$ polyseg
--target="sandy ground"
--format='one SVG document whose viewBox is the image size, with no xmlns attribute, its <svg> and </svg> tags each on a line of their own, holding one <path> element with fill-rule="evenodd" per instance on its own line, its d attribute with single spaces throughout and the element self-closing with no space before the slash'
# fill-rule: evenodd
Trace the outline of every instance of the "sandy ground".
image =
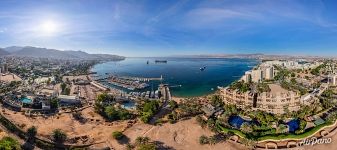
<svg viewBox="0 0 337 150">
<path fill-rule="evenodd" d="M 14 113 L 6 109 L 5 115 L 7 118 L 15 122 L 19 126 L 23 127 L 23 130 L 27 130 L 30 126 L 36 126 L 38 130 L 38 135 L 50 139 L 51 132 L 55 129 L 60 129 L 67 133 L 68 137 L 72 138 L 84 136 L 88 136 L 89 140 L 85 143 L 94 142 L 100 142 L 105 141 L 110 138 L 113 131 L 122 131 L 126 126 L 126 122 L 115 122 L 112 124 L 104 122 L 102 118 L 98 115 L 94 113 L 92 108 L 88 108 L 84 110 L 83 109 L 82 113 L 85 118 L 87 118 L 87 122 L 81 123 L 73 118 L 71 114 L 67 113 L 68 114 L 63 114 L 46 118 L 42 117 L 37 117 L 33 118 L 22 115 L 22 113 Z M 77 144 L 83 144 L 86 142 L 78 141 Z M 24 126 L 21 125 L 24 124 Z"/>
<path fill-rule="evenodd" d="M 69 81 L 72 81 L 74 79 L 78 79 L 87 80 L 87 78 L 88 80 L 87 75 L 82 75 L 78 76 L 63 76 L 62 80 L 65 82 L 68 80 L 66 80 L 68 77 Z"/>
<path fill-rule="evenodd" d="M 0 75 L 0 80 L 3 81 L 7 82 L 16 81 L 21 81 L 22 79 L 16 75 L 14 74 L 8 74 L 4 75 Z"/>
<path fill-rule="evenodd" d="M 246 149 L 240 145 L 227 142 L 214 145 L 199 145 L 199 136 L 204 135 L 209 136 L 213 134 L 212 132 L 207 130 L 208 129 L 203 129 L 199 126 L 194 118 L 188 120 L 177 122 L 179 123 L 171 124 L 167 123 L 161 126 L 153 126 L 141 123 L 137 124 L 130 128 L 125 131 L 124 134 L 129 137 L 132 143 L 138 136 L 148 136 L 151 140 L 163 142 L 167 146 L 172 147 L 178 150 L 185 150 L 189 149 L 194 150 L 211 150 L 215 149 L 230 150 L 241 150 Z M 117 147 L 115 148 L 119 149 L 122 147 Z"/>
<path fill-rule="evenodd" d="M 4 137 L 8 136 L 8 135 L 4 129 L 2 128 L 4 127 L 0 127 L 0 139 L 4 138 Z"/>
<path fill-rule="evenodd" d="M 101 148 L 108 147 L 116 149 L 125 149 L 127 144 L 119 143 L 111 137 L 112 131 L 123 131 L 127 125 L 127 121 L 108 123 L 104 122 L 102 117 L 95 113 L 94 113 L 92 108 L 87 108 L 82 111 L 83 116 L 89 120 L 85 123 L 81 123 L 72 118 L 71 114 L 62 114 L 57 117 L 56 116 L 47 118 L 39 117 L 33 118 L 22 115 L 22 113 L 14 113 L 8 110 L 5 113 L 7 118 L 15 122 L 19 126 L 26 124 L 22 128 L 25 130 L 33 125 L 37 127 L 38 131 L 38 135 L 50 139 L 51 132 L 55 129 L 60 129 L 66 132 L 69 138 L 73 138 L 82 136 L 86 136 L 90 137 L 87 143 L 91 142 L 98 143 L 90 148 Z M 171 124 L 167 123 L 161 126 L 154 126 L 142 123 L 137 123 L 130 128 L 126 129 L 124 133 L 128 138 L 128 142 L 134 143 L 135 139 L 140 136 L 147 136 L 152 140 L 161 142 L 165 145 L 173 148 L 179 150 L 191 149 L 196 150 L 211 150 L 215 149 L 232 150 L 244 150 L 245 148 L 240 145 L 227 142 L 214 145 L 199 145 L 199 137 L 202 135 L 210 136 L 213 132 L 201 128 L 197 123 L 193 117 L 192 119 L 181 121 L 175 124 Z M 84 142 L 78 140 L 77 144 L 83 144 Z"/>
<path fill-rule="evenodd" d="M 42 117 L 36 117 L 35 119 L 22 115 L 22 113 L 14 113 L 8 110 L 5 112 L 7 118 L 14 121 L 19 126 L 25 124 L 23 128 L 25 130 L 31 126 L 37 126 L 38 130 L 38 135 L 46 138 L 50 138 L 50 133 L 55 129 L 60 129 L 66 132 L 69 138 L 84 136 L 90 137 L 88 142 L 98 143 L 90 148 L 101 148 L 108 147 L 120 150 L 126 148 L 126 144 L 119 143 L 111 137 L 111 133 L 114 131 L 122 131 L 125 129 L 124 133 L 128 138 L 127 142 L 133 143 L 138 136 L 147 136 L 152 140 L 161 142 L 168 146 L 178 150 L 219 150 L 217 149 L 226 150 L 245 150 L 246 148 L 242 145 L 230 142 L 226 142 L 213 145 L 199 145 L 199 136 L 204 135 L 209 136 L 213 134 L 212 132 L 199 126 L 194 118 L 188 120 L 180 121 L 174 124 L 167 123 L 160 126 L 154 126 L 142 123 L 137 123 L 126 130 L 127 123 L 126 121 L 109 123 L 104 122 L 102 117 L 95 113 L 94 113 L 92 108 L 87 108 L 82 111 L 83 116 L 88 119 L 86 123 L 81 123 L 72 118 L 71 114 L 62 114 L 57 117 L 49 117 L 46 119 Z M 333 150 L 337 149 L 337 134 L 326 137 L 332 137 L 332 143 L 312 146 L 307 146 L 293 149 L 304 150 Z M 78 141 L 77 144 L 83 144 L 83 141 Z"/>
</svg>

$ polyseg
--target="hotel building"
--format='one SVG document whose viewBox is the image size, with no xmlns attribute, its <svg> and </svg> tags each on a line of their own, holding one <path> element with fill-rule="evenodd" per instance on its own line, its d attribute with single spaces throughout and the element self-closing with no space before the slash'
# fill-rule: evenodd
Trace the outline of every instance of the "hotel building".
<svg viewBox="0 0 337 150">
<path fill-rule="evenodd" d="M 267 67 L 269 68 L 265 68 L 264 73 L 264 78 L 268 80 L 270 80 L 274 78 L 274 67 Z"/>
<path fill-rule="evenodd" d="M 265 79 L 268 80 L 270 80 L 274 78 L 274 67 L 261 67 L 258 69 L 254 70 L 245 72 L 245 75 L 240 79 L 247 83 L 250 82 L 254 82 L 256 83 L 260 82 Z"/>
<path fill-rule="evenodd" d="M 277 86 L 272 88 L 271 92 L 255 93 L 251 91 L 246 92 L 242 93 L 237 90 L 233 90 L 227 87 L 228 88 L 220 88 L 221 97 L 223 100 L 225 104 L 234 104 L 238 107 L 243 109 L 250 108 L 253 110 L 259 110 L 275 114 L 284 114 L 287 108 L 289 112 L 296 111 L 300 109 L 301 102 L 301 98 L 300 94 L 292 91 L 287 91 L 283 89 L 279 90 L 279 89 L 278 85 L 274 85 L 272 86 Z M 276 90 L 272 90 L 275 89 L 276 87 Z"/>
<path fill-rule="evenodd" d="M 241 80 L 242 80 L 247 83 L 251 82 L 252 80 L 252 75 L 251 77 L 252 73 L 251 71 L 246 71 L 244 76 L 243 76 Z"/>
<path fill-rule="evenodd" d="M 252 82 L 257 82 L 255 83 L 262 81 L 263 76 L 262 75 L 262 70 L 258 69 L 256 70 L 252 70 L 251 76 L 252 78 Z"/>
</svg>

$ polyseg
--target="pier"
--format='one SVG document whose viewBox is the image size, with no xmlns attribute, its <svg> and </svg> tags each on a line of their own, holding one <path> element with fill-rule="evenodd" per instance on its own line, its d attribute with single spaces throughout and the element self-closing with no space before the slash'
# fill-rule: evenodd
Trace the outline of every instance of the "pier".
<svg viewBox="0 0 337 150">
<path fill-rule="evenodd" d="M 90 84 L 99 89 L 105 91 L 109 88 L 105 86 L 100 84 L 101 83 L 98 83 L 94 81 L 90 82 Z"/>
<path fill-rule="evenodd" d="M 100 78 L 94 79 L 97 81 L 102 81 L 110 79 L 114 77 L 121 79 L 127 80 L 140 81 L 144 82 L 155 81 L 161 81 L 165 79 L 162 76 L 158 78 L 152 78 L 140 77 L 136 77 L 122 76 L 120 77 L 111 75 L 107 77 Z"/>
<path fill-rule="evenodd" d="M 144 82 L 155 81 L 162 81 L 163 79 L 162 75 L 160 78 L 152 78 L 138 77 L 128 77 L 126 76 L 122 77 L 124 76 L 118 78 L 128 80 L 142 81 Z"/>
</svg>

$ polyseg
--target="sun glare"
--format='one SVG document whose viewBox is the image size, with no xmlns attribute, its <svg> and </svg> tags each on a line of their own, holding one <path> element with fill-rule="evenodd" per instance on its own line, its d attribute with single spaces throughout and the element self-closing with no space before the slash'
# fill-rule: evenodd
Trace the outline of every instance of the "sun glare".
<svg viewBox="0 0 337 150">
<path fill-rule="evenodd" d="M 58 27 L 56 23 L 53 21 L 46 21 L 42 23 L 41 28 L 41 33 L 42 31 L 44 35 L 45 34 L 49 35 L 53 34 L 57 31 Z"/>
</svg>

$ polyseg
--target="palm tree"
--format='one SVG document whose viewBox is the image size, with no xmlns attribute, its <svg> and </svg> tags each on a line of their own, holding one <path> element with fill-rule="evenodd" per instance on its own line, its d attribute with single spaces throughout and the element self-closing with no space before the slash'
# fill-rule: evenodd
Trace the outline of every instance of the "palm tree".
<svg viewBox="0 0 337 150">
<path fill-rule="evenodd" d="M 67 139 L 67 137 L 66 132 L 65 134 L 62 130 L 58 129 L 55 129 L 52 134 L 53 139 L 55 142 L 62 143 Z"/>
<path fill-rule="evenodd" d="M 37 128 L 34 126 L 31 127 L 27 129 L 27 133 L 26 133 L 28 137 L 28 139 L 34 139 L 37 133 Z"/>
</svg>

